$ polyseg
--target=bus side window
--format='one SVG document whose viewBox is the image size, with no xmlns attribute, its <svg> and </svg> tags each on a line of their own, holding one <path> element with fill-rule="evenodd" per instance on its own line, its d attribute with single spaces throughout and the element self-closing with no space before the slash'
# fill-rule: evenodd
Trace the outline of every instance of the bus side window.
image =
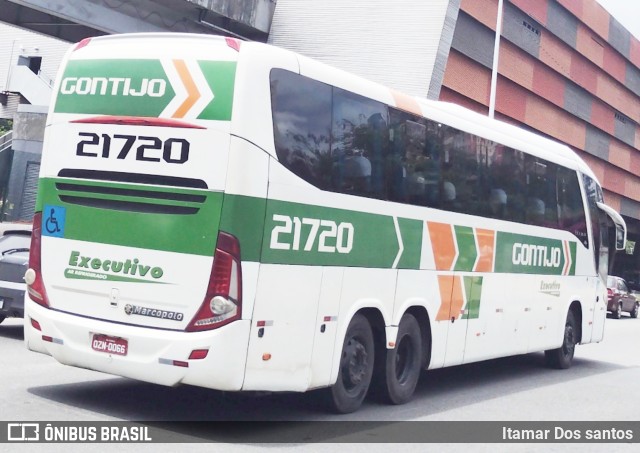
<svg viewBox="0 0 640 453">
<path fill-rule="evenodd" d="M 585 247 L 589 246 L 585 210 L 578 179 L 576 172 L 562 167 L 558 167 L 557 188 L 559 218 L 561 228 L 572 233 L 583 243 Z"/>
<path fill-rule="evenodd" d="M 597 182 L 587 175 L 583 175 L 583 182 L 587 199 L 593 243 L 592 248 L 596 267 L 601 275 L 606 276 L 608 272 L 608 261 L 601 258 L 608 255 L 608 229 L 606 216 L 597 208 L 597 202 L 603 202 L 604 200 L 601 188 Z"/>
<path fill-rule="evenodd" d="M 339 192 L 382 199 L 386 198 L 384 161 L 389 148 L 389 135 L 387 106 L 381 103 L 337 88 L 333 88 L 332 128 L 333 184 L 332 190 Z"/>
<path fill-rule="evenodd" d="M 439 186 L 440 182 L 439 173 L 438 151 L 439 147 L 437 132 L 437 126 L 434 122 L 390 108 L 391 128 L 391 150 L 387 159 L 390 178 L 389 185 L 395 189 L 389 191 L 389 199 L 421 206 L 436 206 L 438 202 Z"/>
<path fill-rule="evenodd" d="M 328 188 L 329 178 L 327 168 L 327 162 L 330 158 L 329 150 L 330 142 L 331 108 L 331 87 L 327 85 L 285 70 L 273 69 L 270 76 L 274 138 L 274 143 L 278 159 L 288 169 L 308 182 L 322 188 Z"/>
<path fill-rule="evenodd" d="M 524 160 L 525 165 L 524 176 L 524 180 L 525 186 L 523 190 L 527 198 L 525 202 L 525 223 L 537 226 L 542 226 L 552 228 L 558 228 L 558 214 L 556 188 L 557 165 L 526 154 Z"/>
</svg>

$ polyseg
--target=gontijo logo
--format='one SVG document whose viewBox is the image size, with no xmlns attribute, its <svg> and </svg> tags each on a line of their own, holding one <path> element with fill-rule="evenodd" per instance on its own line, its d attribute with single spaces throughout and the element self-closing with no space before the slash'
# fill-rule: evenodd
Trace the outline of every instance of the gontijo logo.
<svg viewBox="0 0 640 453">
<path fill-rule="evenodd" d="M 512 265 L 533 266 L 538 266 L 554 268 L 561 266 L 562 256 L 562 250 L 558 247 L 548 247 L 544 245 L 514 243 L 512 251 Z"/>
<path fill-rule="evenodd" d="M 67 63 L 56 99 L 55 112 L 110 115 L 194 119 L 229 120 L 231 115 L 236 65 L 236 61 L 199 61 L 191 59 L 158 59 L 154 60 L 128 59 L 105 60 L 88 59 L 84 60 L 72 60 Z"/>
<path fill-rule="evenodd" d="M 547 275 L 575 275 L 577 242 L 502 232 L 496 232 L 496 252 L 495 271 L 509 273 L 527 273 Z"/>
<path fill-rule="evenodd" d="M 141 96 L 162 97 L 165 93 L 167 81 L 163 79 L 152 79 L 144 78 L 139 81 L 134 81 L 130 78 L 126 78 L 114 77 L 110 78 L 100 77 L 68 77 L 62 80 L 60 91 L 61 94 L 94 95 L 98 94 L 102 96 L 108 95 L 115 96 Z"/>
</svg>

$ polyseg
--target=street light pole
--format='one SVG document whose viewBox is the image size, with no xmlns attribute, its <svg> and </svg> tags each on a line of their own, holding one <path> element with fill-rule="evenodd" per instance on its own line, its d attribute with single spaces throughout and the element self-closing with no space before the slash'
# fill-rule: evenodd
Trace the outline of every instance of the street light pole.
<svg viewBox="0 0 640 453">
<path fill-rule="evenodd" d="M 498 0 L 498 6 L 496 26 L 496 31 L 494 44 L 494 48 L 492 70 L 490 94 L 489 107 L 489 117 L 494 119 L 495 108 L 496 92 L 498 69 L 500 40 L 502 24 L 503 0 Z"/>
</svg>

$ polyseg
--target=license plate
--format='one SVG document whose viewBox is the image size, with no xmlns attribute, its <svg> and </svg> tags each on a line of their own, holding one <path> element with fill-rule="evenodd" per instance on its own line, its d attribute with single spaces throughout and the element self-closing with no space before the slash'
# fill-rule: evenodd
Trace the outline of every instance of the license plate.
<svg viewBox="0 0 640 453">
<path fill-rule="evenodd" d="M 94 334 L 92 338 L 91 346 L 93 350 L 106 353 L 125 356 L 128 351 L 128 342 L 126 339 L 99 334 Z"/>
</svg>

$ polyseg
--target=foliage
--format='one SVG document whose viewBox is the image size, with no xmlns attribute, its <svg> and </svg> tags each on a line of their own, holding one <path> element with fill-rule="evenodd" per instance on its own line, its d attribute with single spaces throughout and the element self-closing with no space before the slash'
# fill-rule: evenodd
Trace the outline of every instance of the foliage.
<svg viewBox="0 0 640 453">
<path fill-rule="evenodd" d="M 1 136 L 12 130 L 13 126 L 13 120 L 7 119 L 0 119 L 0 136 Z"/>
</svg>

